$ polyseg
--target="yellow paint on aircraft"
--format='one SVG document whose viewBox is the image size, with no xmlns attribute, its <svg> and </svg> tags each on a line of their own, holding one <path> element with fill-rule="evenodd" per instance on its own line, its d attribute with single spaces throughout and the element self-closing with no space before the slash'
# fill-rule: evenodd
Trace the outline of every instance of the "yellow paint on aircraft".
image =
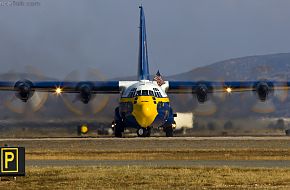
<svg viewBox="0 0 290 190">
<path fill-rule="evenodd" d="M 141 127 L 146 128 L 150 126 L 153 122 L 158 114 L 157 109 L 157 104 L 160 102 L 169 102 L 169 98 L 158 98 L 151 96 L 135 96 L 137 97 L 129 98 L 122 98 L 121 97 L 120 102 L 132 102 L 133 104 L 133 110 L 132 114 L 135 118 L 138 123 Z"/>
</svg>

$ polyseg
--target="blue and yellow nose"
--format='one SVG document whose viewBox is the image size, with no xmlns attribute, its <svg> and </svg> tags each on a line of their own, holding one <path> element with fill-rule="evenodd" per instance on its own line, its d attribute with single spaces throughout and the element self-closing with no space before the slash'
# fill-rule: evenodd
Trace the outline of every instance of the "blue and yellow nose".
<svg viewBox="0 0 290 190">
<path fill-rule="evenodd" d="M 157 110 L 157 106 L 156 103 L 155 105 L 151 96 L 139 96 L 137 101 L 133 106 L 133 110 L 132 114 L 135 118 L 139 125 L 144 128 L 151 126 L 151 125 L 155 119 L 158 114 Z"/>
</svg>

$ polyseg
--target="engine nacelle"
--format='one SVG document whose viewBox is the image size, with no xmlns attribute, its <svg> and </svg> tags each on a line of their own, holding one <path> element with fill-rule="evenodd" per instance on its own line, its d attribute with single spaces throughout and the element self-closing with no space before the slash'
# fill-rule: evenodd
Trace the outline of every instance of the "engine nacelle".
<svg viewBox="0 0 290 190">
<path fill-rule="evenodd" d="M 31 81 L 27 80 L 20 80 L 22 81 L 17 81 L 14 86 L 14 90 L 16 91 L 15 94 L 15 96 L 24 102 L 26 102 L 33 96 L 34 92 L 32 89 L 33 85 L 33 83 Z"/>
<path fill-rule="evenodd" d="M 208 99 L 208 92 L 209 90 L 207 86 L 203 84 L 202 84 L 198 85 L 198 86 L 195 91 L 198 102 L 203 103 L 207 101 Z"/>
<path fill-rule="evenodd" d="M 273 90 L 273 85 L 272 83 L 262 82 L 258 82 L 255 86 L 255 90 L 258 96 L 259 100 L 263 102 L 264 101 L 266 101 L 269 95 Z"/>
<path fill-rule="evenodd" d="M 89 84 L 81 84 L 76 88 L 80 91 L 79 98 L 84 104 L 88 104 L 92 97 L 92 86 Z"/>
</svg>

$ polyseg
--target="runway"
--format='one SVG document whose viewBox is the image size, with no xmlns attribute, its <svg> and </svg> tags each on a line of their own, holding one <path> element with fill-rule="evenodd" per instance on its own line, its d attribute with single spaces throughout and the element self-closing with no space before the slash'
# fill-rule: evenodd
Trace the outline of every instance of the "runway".
<svg viewBox="0 0 290 190">
<path fill-rule="evenodd" d="M 236 148 L 241 149 L 246 149 L 250 148 L 255 149 L 290 149 L 290 137 L 284 136 L 277 136 L 273 137 L 269 136 L 256 137 L 246 136 L 240 137 L 170 137 L 172 138 L 162 137 L 138 138 L 139 137 L 129 138 L 61 138 L 12 138 L 0 139 L 0 146 L 8 145 L 11 146 L 23 146 L 27 148 L 27 150 L 37 150 L 42 148 L 47 149 L 59 150 L 65 148 L 86 150 L 103 151 L 115 151 L 122 150 L 120 151 L 142 150 L 147 149 L 152 150 L 191 150 L 206 149 L 223 150 Z"/>
</svg>

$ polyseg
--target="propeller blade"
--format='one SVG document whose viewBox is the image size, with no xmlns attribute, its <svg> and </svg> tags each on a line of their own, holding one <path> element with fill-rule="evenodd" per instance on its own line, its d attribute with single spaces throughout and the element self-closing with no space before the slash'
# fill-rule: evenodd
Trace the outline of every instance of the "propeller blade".
<svg viewBox="0 0 290 190">
<path fill-rule="evenodd" d="M 33 112 L 35 112 L 41 109 L 44 105 L 48 98 L 48 93 L 44 92 L 35 92 L 34 94 L 28 102 L 29 103 L 31 108 Z"/>
<path fill-rule="evenodd" d="M 211 100 L 209 100 L 203 103 L 199 103 L 198 101 L 196 108 L 195 107 L 194 112 L 196 115 L 203 116 L 208 116 L 213 114 L 217 111 L 217 107 L 215 103 Z"/>
<path fill-rule="evenodd" d="M 106 107 L 109 102 L 109 96 L 107 95 L 108 96 L 103 95 L 99 95 L 96 97 L 91 101 L 93 103 L 89 103 L 90 106 L 93 114 L 96 114 L 100 112 Z"/>
<path fill-rule="evenodd" d="M 271 99 L 267 100 L 262 102 L 263 101 L 257 101 L 257 103 L 252 107 L 252 111 L 256 112 L 257 113 L 270 113 L 275 111 L 276 109 L 274 104 L 272 100 L 273 99 Z"/>
<path fill-rule="evenodd" d="M 74 94 L 62 94 L 62 98 L 68 110 L 77 115 L 87 115 L 96 114 L 100 112 L 105 108 L 109 101 L 109 96 L 107 95 L 93 95 L 90 101 L 86 104 L 80 101 L 80 98 Z M 80 81 L 80 78 L 85 81 L 85 80 L 90 81 L 104 81 L 105 79 L 103 75 L 96 69 L 90 69 L 85 73 L 87 74 L 80 73 L 79 71 L 75 70 L 70 73 L 66 76 L 64 80 L 67 81 Z"/>
<path fill-rule="evenodd" d="M 26 103 L 25 103 L 21 101 L 17 98 L 16 99 L 15 95 L 11 96 L 10 94 L 9 99 L 6 99 L 4 102 L 5 107 L 7 108 L 11 111 L 15 113 L 21 114 L 25 112 L 25 107 L 27 107 Z"/>
<path fill-rule="evenodd" d="M 286 100 L 288 96 L 288 92 L 289 88 L 287 86 L 286 88 L 287 84 L 286 85 L 285 83 L 285 87 L 274 87 L 274 95 L 280 102 L 284 102 Z"/>
</svg>

